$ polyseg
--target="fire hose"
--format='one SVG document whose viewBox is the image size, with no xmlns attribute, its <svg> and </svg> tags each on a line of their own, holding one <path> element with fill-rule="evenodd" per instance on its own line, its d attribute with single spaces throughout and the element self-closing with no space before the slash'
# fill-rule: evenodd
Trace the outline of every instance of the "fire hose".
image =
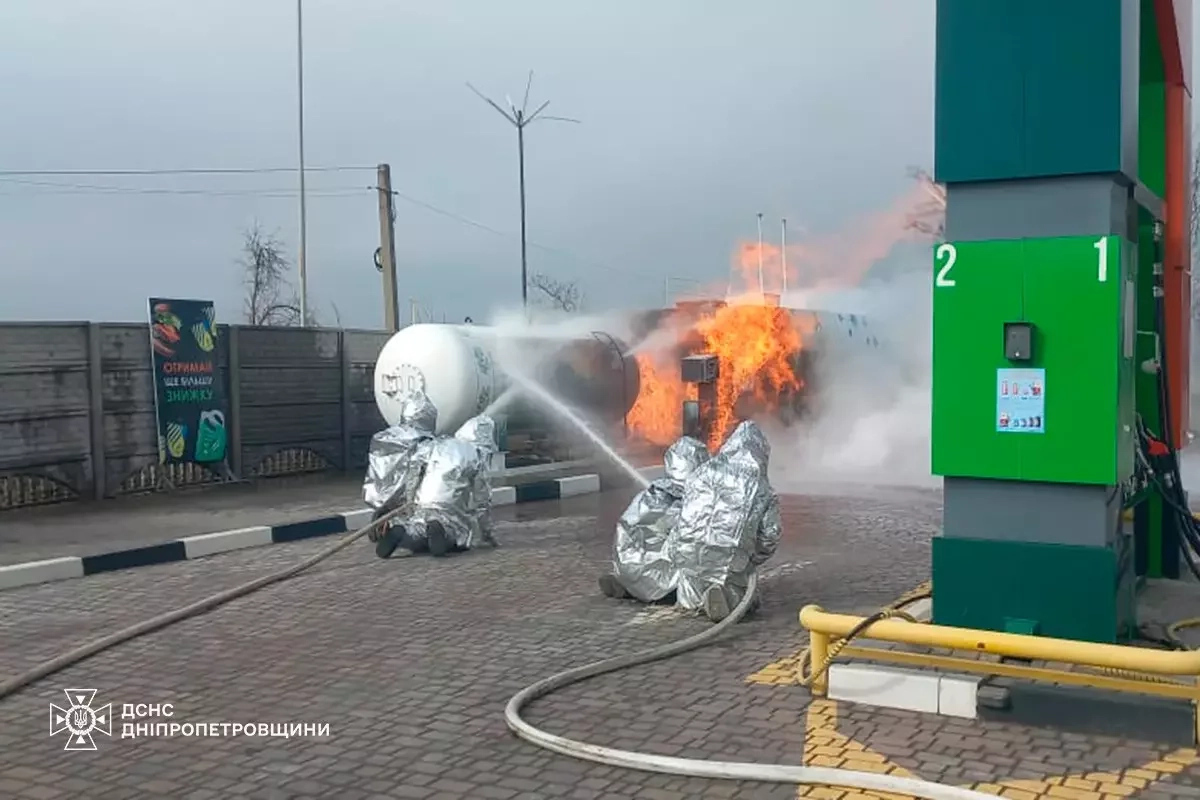
<svg viewBox="0 0 1200 800">
<path fill-rule="evenodd" d="M 151 618 L 87 643 L 43 663 L 0 684 L 0 701 L 29 685 L 112 647 L 194 616 L 207 612 L 236 599 L 295 576 L 332 556 L 377 527 L 393 518 L 407 507 L 401 506 L 371 522 L 366 526 L 343 538 L 333 545 L 294 565 L 202 599 L 190 604 Z"/>
<path fill-rule="evenodd" d="M 709 629 L 681 640 L 627 655 L 618 656 L 569 669 L 541 680 L 523 689 L 510 699 L 505 710 L 505 720 L 511 731 L 520 738 L 541 748 L 574 758 L 610 766 L 685 777 L 787 784 L 817 784 L 911 796 L 931 800 L 995 800 L 995 796 L 983 792 L 911 778 L 826 767 L 719 761 L 683 758 L 621 750 L 562 737 L 535 727 L 522 717 L 522 710 L 532 702 L 567 686 L 598 676 L 669 658 L 711 644 L 746 614 L 757 591 L 757 574 L 751 573 L 746 593 L 728 616 Z"/>
<path fill-rule="evenodd" d="M 578 741 L 546 732 L 525 721 L 520 714 L 526 705 L 555 691 L 593 677 L 669 658 L 712 643 L 745 615 L 757 591 L 757 576 L 752 573 L 745 595 L 726 618 L 705 631 L 665 645 L 572 668 L 536 682 L 512 696 L 505 709 L 505 721 L 513 734 L 535 746 L 580 760 L 648 772 L 700 778 L 790 784 L 819 784 L 914 796 L 926 800 L 995 800 L 992 794 L 910 778 L 825 767 L 716 761 L 673 757 L 622 750 Z M 44 678 L 127 641 L 212 610 L 231 601 L 293 577 L 327 559 L 399 514 L 403 508 L 387 513 L 320 552 L 289 567 L 146 620 L 80 646 L 43 663 L 0 684 L 0 701 Z"/>
</svg>

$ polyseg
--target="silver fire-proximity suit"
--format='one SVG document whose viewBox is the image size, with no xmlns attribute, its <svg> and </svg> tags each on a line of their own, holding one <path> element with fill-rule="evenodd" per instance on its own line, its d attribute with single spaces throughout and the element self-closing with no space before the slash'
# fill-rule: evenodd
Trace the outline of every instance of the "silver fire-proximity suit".
<svg viewBox="0 0 1200 800">
<path fill-rule="evenodd" d="M 677 605 L 694 610 L 702 610 L 716 622 L 725 617 L 744 595 L 750 574 L 773 555 L 778 546 L 782 531 L 778 499 L 768 480 L 769 445 L 759 426 L 751 421 L 743 421 L 732 433 L 714 456 L 693 472 L 686 480 L 675 533 L 669 540 L 668 550 L 670 559 L 678 571 Z"/>
<path fill-rule="evenodd" d="M 490 525 L 490 488 L 487 471 L 495 447 L 493 419 L 482 415 L 467 421 L 454 436 L 434 436 L 436 410 L 424 395 L 412 394 L 402 409 L 402 423 L 374 437 L 364 495 L 369 501 L 387 497 L 381 505 L 373 504 L 380 513 L 403 507 L 386 532 L 378 538 L 377 554 L 385 558 L 397 552 L 404 555 L 427 550 L 435 555 L 470 549 L 482 542 L 495 544 Z M 397 442 L 412 444 L 399 456 Z"/>
<path fill-rule="evenodd" d="M 363 489 L 363 497 L 367 505 L 376 510 L 377 517 L 400 507 L 413 504 L 421 477 L 421 468 L 427 457 L 427 451 L 434 438 L 437 416 L 436 408 L 423 392 L 408 395 L 401 407 L 399 422 L 373 435 L 368 452 L 368 467 Z M 379 529 L 373 529 L 368 537 L 374 542 L 384 533 Z"/>
<path fill-rule="evenodd" d="M 601 578 L 602 591 L 614 596 L 626 594 L 647 603 L 662 601 L 676 589 L 677 571 L 668 552 L 668 541 L 677 525 L 685 480 L 710 457 L 705 445 L 697 439 L 685 436 L 674 443 L 664 454 L 664 476 L 655 480 L 645 489 L 636 495 L 617 522 L 611 573 Z M 606 582 L 614 580 L 620 587 L 605 587 Z"/>
<path fill-rule="evenodd" d="M 468 546 L 473 546 L 481 541 L 495 547 L 497 543 L 492 530 L 491 505 L 491 487 L 489 471 L 493 455 L 498 451 L 495 420 L 490 416 L 481 414 L 468 420 L 454 433 L 454 438 L 475 448 L 476 458 L 468 505 L 469 516 L 473 523 L 473 534 Z"/>
</svg>

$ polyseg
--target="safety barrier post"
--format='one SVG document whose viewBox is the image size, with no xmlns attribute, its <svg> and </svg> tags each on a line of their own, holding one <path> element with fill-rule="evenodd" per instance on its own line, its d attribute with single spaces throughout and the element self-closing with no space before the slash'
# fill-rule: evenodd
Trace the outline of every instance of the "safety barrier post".
<svg viewBox="0 0 1200 800">
<path fill-rule="evenodd" d="M 811 660 L 810 669 L 815 670 L 810 687 L 813 696 L 825 696 L 827 692 L 827 670 L 822 670 L 818 675 L 815 671 L 824 664 L 828 656 L 830 638 L 826 633 L 810 630 L 810 652 Z"/>
</svg>

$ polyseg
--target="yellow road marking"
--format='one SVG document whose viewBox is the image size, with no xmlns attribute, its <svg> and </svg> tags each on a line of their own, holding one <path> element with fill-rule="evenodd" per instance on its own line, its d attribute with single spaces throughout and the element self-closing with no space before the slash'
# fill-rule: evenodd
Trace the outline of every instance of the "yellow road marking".
<svg viewBox="0 0 1200 800">
<path fill-rule="evenodd" d="M 763 685 L 794 686 L 798 685 L 797 676 L 800 665 L 799 654 L 776 661 L 747 677 L 745 682 L 754 684 Z"/>
<path fill-rule="evenodd" d="M 1120 800 L 1200 762 L 1200 753 L 1191 748 L 1181 748 L 1162 754 L 1156 759 L 1138 767 L 1117 772 L 1092 771 L 1048 777 L 1036 780 L 1007 780 L 969 784 L 964 787 L 1017 800 Z M 919 776 L 837 731 L 838 703 L 822 698 L 814 698 L 807 710 L 803 765 L 825 766 L 914 778 Z M 800 785 L 795 797 L 822 800 L 908 800 L 908 796 L 813 785 Z M 771 685 L 781 685 L 774 682 L 777 673 L 773 673 Z M 756 684 L 767 681 L 751 680 Z"/>
</svg>

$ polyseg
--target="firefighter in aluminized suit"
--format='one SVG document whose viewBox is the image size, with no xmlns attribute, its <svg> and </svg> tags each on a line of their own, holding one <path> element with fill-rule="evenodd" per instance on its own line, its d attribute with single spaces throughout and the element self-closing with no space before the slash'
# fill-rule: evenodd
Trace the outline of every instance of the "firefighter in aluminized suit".
<svg viewBox="0 0 1200 800">
<path fill-rule="evenodd" d="M 395 508 L 405 508 L 376 539 L 376 554 L 380 557 L 405 556 L 427 551 L 436 557 L 467 550 L 483 542 L 495 546 L 490 519 L 490 488 L 487 471 L 494 448 L 494 420 L 482 414 L 469 420 L 452 436 L 435 436 L 436 410 L 423 394 L 415 394 L 406 399 L 399 424 L 373 437 L 368 476 L 363 494 L 377 508 L 377 516 Z"/>
<path fill-rule="evenodd" d="M 686 479 L 710 457 L 705 445 L 697 439 L 685 436 L 673 444 L 664 455 L 665 476 L 655 480 L 634 498 L 618 521 L 611 571 L 602 575 L 599 580 L 601 590 L 606 595 L 617 599 L 631 597 L 647 603 L 674 602 L 678 573 L 668 549 L 668 541 L 676 529 Z"/>
<path fill-rule="evenodd" d="M 685 483 L 677 524 L 668 546 L 671 562 L 678 571 L 677 602 L 681 607 L 702 611 L 715 622 L 725 618 L 744 595 L 750 574 L 773 555 L 778 546 L 782 530 L 778 499 L 768 480 L 769 445 L 759 426 L 751 421 L 742 421 L 714 456 L 689 475 Z"/>
</svg>

